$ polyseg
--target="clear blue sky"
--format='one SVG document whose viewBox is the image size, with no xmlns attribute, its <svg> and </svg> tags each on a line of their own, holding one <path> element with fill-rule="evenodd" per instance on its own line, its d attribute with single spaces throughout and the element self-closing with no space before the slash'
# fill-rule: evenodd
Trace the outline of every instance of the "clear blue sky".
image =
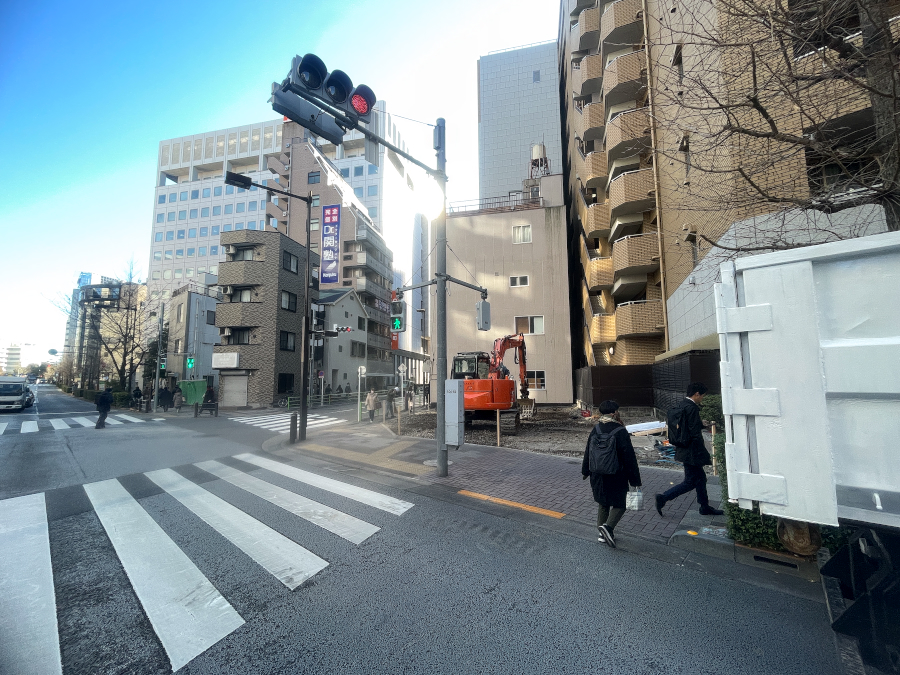
<svg viewBox="0 0 900 675">
<path fill-rule="evenodd" d="M 61 349 L 66 319 L 53 302 L 70 292 L 81 270 L 120 277 L 132 257 L 142 279 L 147 268 L 157 148 L 159 140 L 278 117 L 266 103 L 271 81 L 283 79 L 295 54 L 318 53 L 330 68 L 346 70 L 356 82 L 369 84 L 393 113 L 431 122 L 440 115 L 447 119 L 449 199 L 477 198 L 477 135 L 476 60 L 490 51 L 556 38 L 559 4 L 556 0 L 455 0 L 451 3 L 404 0 L 359 0 L 341 3 L 316 1 L 251 3 L 196 0 L 182 3 L 32 2 L 6 0 L 0 9 L 4 40 L 0 44 L 0 156 L 7 179 L 0 182 L 0 227 L 7 292 L 0 297 L 0 345 L 27 341 Z M 430 128 L 409 123 L 400 129 L 413 150 L 431 161 Z"/>
</svg>

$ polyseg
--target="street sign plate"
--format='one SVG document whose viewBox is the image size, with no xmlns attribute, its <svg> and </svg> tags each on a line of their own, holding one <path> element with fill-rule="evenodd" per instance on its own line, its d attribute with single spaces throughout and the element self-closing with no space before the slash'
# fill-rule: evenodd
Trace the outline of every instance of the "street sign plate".
<svg viewBox="0 0 900 675">
<path fill-rule="evenodd" d="M 364 376 L 365 375 L 367 371 L 366 366 L 360 366 L 359 365 L 358 370 L 360 376 Z"/>
<path fill-rule="evenodd" d="M 402 374 L 403 374 L 407 372 L 407 367 L 405 364 L 401 364 L 398 368 L 398 372 Z"/>
</svg>

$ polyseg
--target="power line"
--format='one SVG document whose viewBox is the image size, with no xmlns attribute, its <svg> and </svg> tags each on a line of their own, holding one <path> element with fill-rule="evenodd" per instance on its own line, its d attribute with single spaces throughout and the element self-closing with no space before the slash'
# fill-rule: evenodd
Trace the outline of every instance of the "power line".
<svg viewBox="0 0 900 675">
<path fill-rule="evenodd" d="M 405 117 L 391 113 L 388 114 L 390 114 L 394 117 L 406 120 L 411 121 L 428 126 L 432 127 L 436 126 L 433 124 L 424 122 L 410 118 Z"/>
<path fill-rule="evenodd" d="M 471 273 L 452 248 L 451 248 L 448 243 L 447 247 L 453 254 L 457 259 L 466 271 L 476 284 L 478 283 L 477 278 Z"/>
</svg>

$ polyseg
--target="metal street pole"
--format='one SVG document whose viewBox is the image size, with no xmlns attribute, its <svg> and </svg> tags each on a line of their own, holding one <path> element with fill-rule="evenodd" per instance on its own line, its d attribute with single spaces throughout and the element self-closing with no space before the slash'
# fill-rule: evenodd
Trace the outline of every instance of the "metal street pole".
<svg viewBox="0 0 900 675">
<path fill-rule="evenodd" d="M 444 118 L 438 118 L 436 122 L 438 137 L 440 143 L 436 153 L 437 165 L 436 178 L 442 193 L 442 209 L 434 225 L 435 238 L 436 304 L 436 349 L 437 427 L 435 431 L 436 445 L 436 472 L 439 477 L 448 476 L 448 455 L 445 432 L 445 382 L 447 378 L 447 344 L 446 303 L 447 263 L 446 252 L 447 248 L 446 231 L 446 139 Z"/>
<path fill-rule="evenodd" d="M 164 322 L 165 303 L 162 303 L 160 307 L 157 346 L 157 353 L 155 373 L 155 379 L 153 385 L 154 394 L 153 403 L 153 412 L 156 413 L 158 406 L 158 402 L 160 371 L 160 363 L 162 356 L 162 344 L 161 340 Z"/>
<path fill-rule="evenodd" d="M 306 441 L 309 398 L 309 364 L 311 347 L 310 343 L 311 307 L 311 291 L 310 252 L 312 196 L 310 191 L 307 196 L 306 237 L 305 243 L 306 255 L 305 274 L 306 278 L 305 299 L 305 309 L 303 325 L 303 352 L 304 356 L 301 392 L 302 397 L 299 436 L 300 441 Z"/>
</svg>

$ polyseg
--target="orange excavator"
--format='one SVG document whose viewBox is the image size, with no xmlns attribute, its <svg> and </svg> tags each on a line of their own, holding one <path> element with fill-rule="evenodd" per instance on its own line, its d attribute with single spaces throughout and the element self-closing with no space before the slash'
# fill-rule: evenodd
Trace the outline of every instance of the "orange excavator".
<svg viewBox="0 0 900 675">
<path fill-rule="evenodd" d="M 517 433 L 520 422 L 522 408 L 526 406 L 531 410 L 534 402 L 529 398 L 528 381 L 526 371 L 526 347 L 523 333 L 496 338 L 492 352 L 463 352 L 454 356 L 451 379 L 464 379 L 464 401 L 466 422 L 470 423 L 474 419 L 495 420 L 496 411 L 500 411 L 501 432 L 508 435 Z M 516 349 L 516 362 L 519 366 L 521 399 L 516 400 L 515 381 L 510 378 L 510 371 L 503 363 L 504 354 L 510 349 Z"/>
</svg>

